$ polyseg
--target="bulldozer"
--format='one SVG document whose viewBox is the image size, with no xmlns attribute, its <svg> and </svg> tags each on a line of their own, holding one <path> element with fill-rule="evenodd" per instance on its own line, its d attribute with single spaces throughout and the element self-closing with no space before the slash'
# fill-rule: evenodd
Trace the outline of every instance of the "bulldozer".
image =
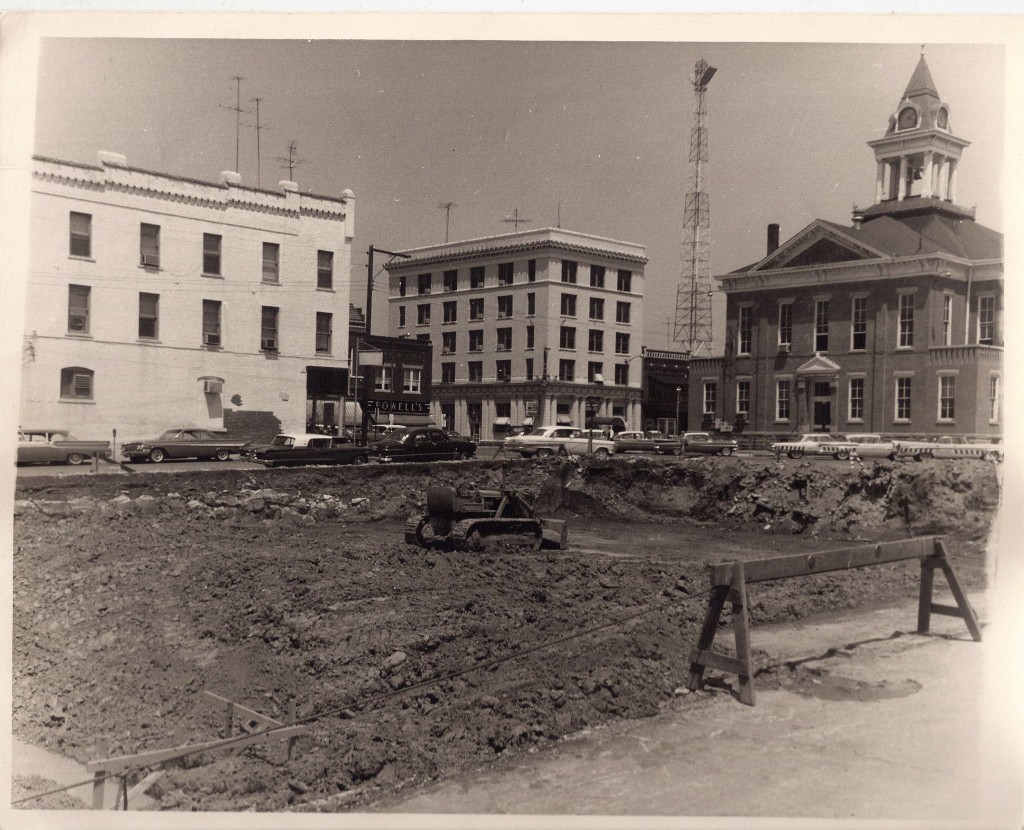
<svg viewBox="0 0 1024 830">
<path fill-rule="evenodd" d="M 470 498 L 460 497 L 454 487 L 434 485 L 427 489 L 427 514 L 408 518 L 405 530 L 405 542 L 422 547 L 455 550 L 480 551 L 494 545 L 512 545 L 541 549 L 565 549 L 567 545 L 567 525 L 564 520 L 544 519 L 536 516 L 529 501 L 516 491 L 507 489 L 480 489 Z"/>
</svg>

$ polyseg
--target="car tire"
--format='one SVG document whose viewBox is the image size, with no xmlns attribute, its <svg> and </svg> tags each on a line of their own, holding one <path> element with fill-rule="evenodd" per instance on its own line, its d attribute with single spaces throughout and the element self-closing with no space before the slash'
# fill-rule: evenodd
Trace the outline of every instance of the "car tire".
<svg viewBox="0 0 1024 830">
<path fill-rule="evenodd" d="M 224 462 L 228 461 L 230 457 L 230 451 L 226 448 L 218 448 L 215 453 L 215 458 L 217 461 Z"/>
<path fill-rule="evenodd" d="M 554 455 L 554 451 L 548 448 L 544 448 L 536 451 L 535 457 L 540 458 L 548 458 Z"/>
<path fill-rule="evenodd" d="M 927 454 L 923 452 L 918 452 L 913 456 L 914 460 L 920 462 L 924 460 Z"/>
<path fill-rule="evenodd" d="M 164 461 L 166 457 L 166 454 L 164 450 L 160 448 L 153 448 L 149 454 L 149 459 L 154 463 L 160 463 Z"/>
<path fill-rule="evenodd" d="M 350 462 L 354 465 L 365 465 L 368 461 L 368 455 L 360 453 L 354 456 Z"/>
<path fill-rule="evenodd" d="M 721 449 L 720 454 L 726 457 L 731 456 L 733 452 L 733 448 L 729 447 L 725 447 Z"/>
<path fill-rule="evenodd" d="M 609 452 L 606 448 L 602 447 L 597 449 L 594 453 L 596 457 L 604 459 L 609 457 Z"/>
<path fill-rule="evenodd" d="M 799 459 L 803 457 L 804 452 L 801 448 L 796 450 L 790 450 L 787 454 L 788 457 L 792 459 Z"/>
<path fill-rule="evenodd" d="M 672 452 L 674 456 L 682 456 L 684 451 L 681 447 L 675 447 Z"/>
<path fill-rule="evenodd" d="M 463 451 L 457 454 L 457 459 L 461 461 L 466 461 L 471 459 L 471 454 L 467 451 Z"/>
<path fill-rule="evenodd" d="M 890 461 L 896 461 L 897 459 L 897 453 L 895 452 L 891 452 L 886 458 Z"/>
<path fill-rule="evenodd" d="M 81 453 L 70 453 L 67 457 L 66 461 L 70 465 L 80 465 L 84 463 L 86 459 L 85 455 Z"/>
<path fill-rule="evenodd" d="M 836 458 L 839 460 L 849 460 L 850 456 L 849 450 L 842 449 L 836 452 Z"/>
</svg>

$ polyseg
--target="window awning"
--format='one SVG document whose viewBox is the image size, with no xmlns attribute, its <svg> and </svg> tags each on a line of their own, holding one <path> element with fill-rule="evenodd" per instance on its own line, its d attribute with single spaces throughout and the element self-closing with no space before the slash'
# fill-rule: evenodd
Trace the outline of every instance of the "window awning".
<svg viewBox="0 0 1024 830">
<path fill-rule="evenodd" d="M 563 425 L 572 426 L 572 418 L 568 415 L 564 415 L 560 414 L 556 416 L 556 425 Z"/>
<path fill-rule="evenodd" d="M 508 417 L 495 417 L 493 424 L 496 426 L 502 425 L 503 426 L 511 425 L 511 419 Z"/>
<path fill-rule="evenodd" d="M 533 416 L 526 416 L 522 422 L 522 426 L 533 426 L 534 422 Z"/>
</svg>

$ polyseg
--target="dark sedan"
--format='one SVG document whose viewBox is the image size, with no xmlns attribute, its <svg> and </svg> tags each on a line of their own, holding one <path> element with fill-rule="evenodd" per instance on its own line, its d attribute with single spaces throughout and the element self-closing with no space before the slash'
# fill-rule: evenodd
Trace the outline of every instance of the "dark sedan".
<svg viewBox="0 0 1024 830">
<path fill-rule="evenodd" d="M 212 459 L 227 461 L 231 454 L 239 454 L 246 442 L 238 440 L 231 440 L 204 429 L 171 429 L 154 439 L 149 440 L 125 442 L 121 449 L 122 454 L 133 463 L 148 460 L 158 464 L 167 459 L 180 459 L 191 458 L 203 460 Z"/>
<path fill-rule="evenodd" d="M 658 452 L 671 452 L 677 455 L 693 453 L 729 456 L 738 449 L 738 444 L 734 439 L 716 438 L 705 432 L 687 432 L 681 437 L 668 442 L 659 444 Z"/>
<path fill-rule="evenodd" d="M 473 457 L 476 452 L 476 444 L 471 440 L 452 435 L 439 428 L 433 427 L 416 427 L 405 430 L 400 437 L 383 439 L 373 444 L 372 448 L 376 458 L 381 461 L 415 461 L 460 460 Z"/>
</svg>

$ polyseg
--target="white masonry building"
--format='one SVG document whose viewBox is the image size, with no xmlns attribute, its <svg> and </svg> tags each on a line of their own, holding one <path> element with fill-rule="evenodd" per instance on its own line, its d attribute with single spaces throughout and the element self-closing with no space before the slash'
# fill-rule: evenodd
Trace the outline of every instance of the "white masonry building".
<svg viewBox="0 0 1024 830">
<path fill-rule="evenodd" d="M 115 428 L 119 439 L 148 437 L 170 427 L 198 427 L 244 434 L 246 426 L 261 421 L 296 430 L 335 414 L 347 387 L 350 248 L 353 234 L 354 200 L 350 190 L 335 198 L 299 192 L 296 183 L 283 181 L 276 190 L 243 187 L 237 173 L 223 173 L 221 183 L 204 182 L 131 167 L 123 155 L 101 152 L 96 166 L 39 157 L 34 158 L 31 200 L 30 272 L 27 276 L 20 419 L 24 427 L 68 428 L 79 437 L 108 437 Z"/>
</svg>

